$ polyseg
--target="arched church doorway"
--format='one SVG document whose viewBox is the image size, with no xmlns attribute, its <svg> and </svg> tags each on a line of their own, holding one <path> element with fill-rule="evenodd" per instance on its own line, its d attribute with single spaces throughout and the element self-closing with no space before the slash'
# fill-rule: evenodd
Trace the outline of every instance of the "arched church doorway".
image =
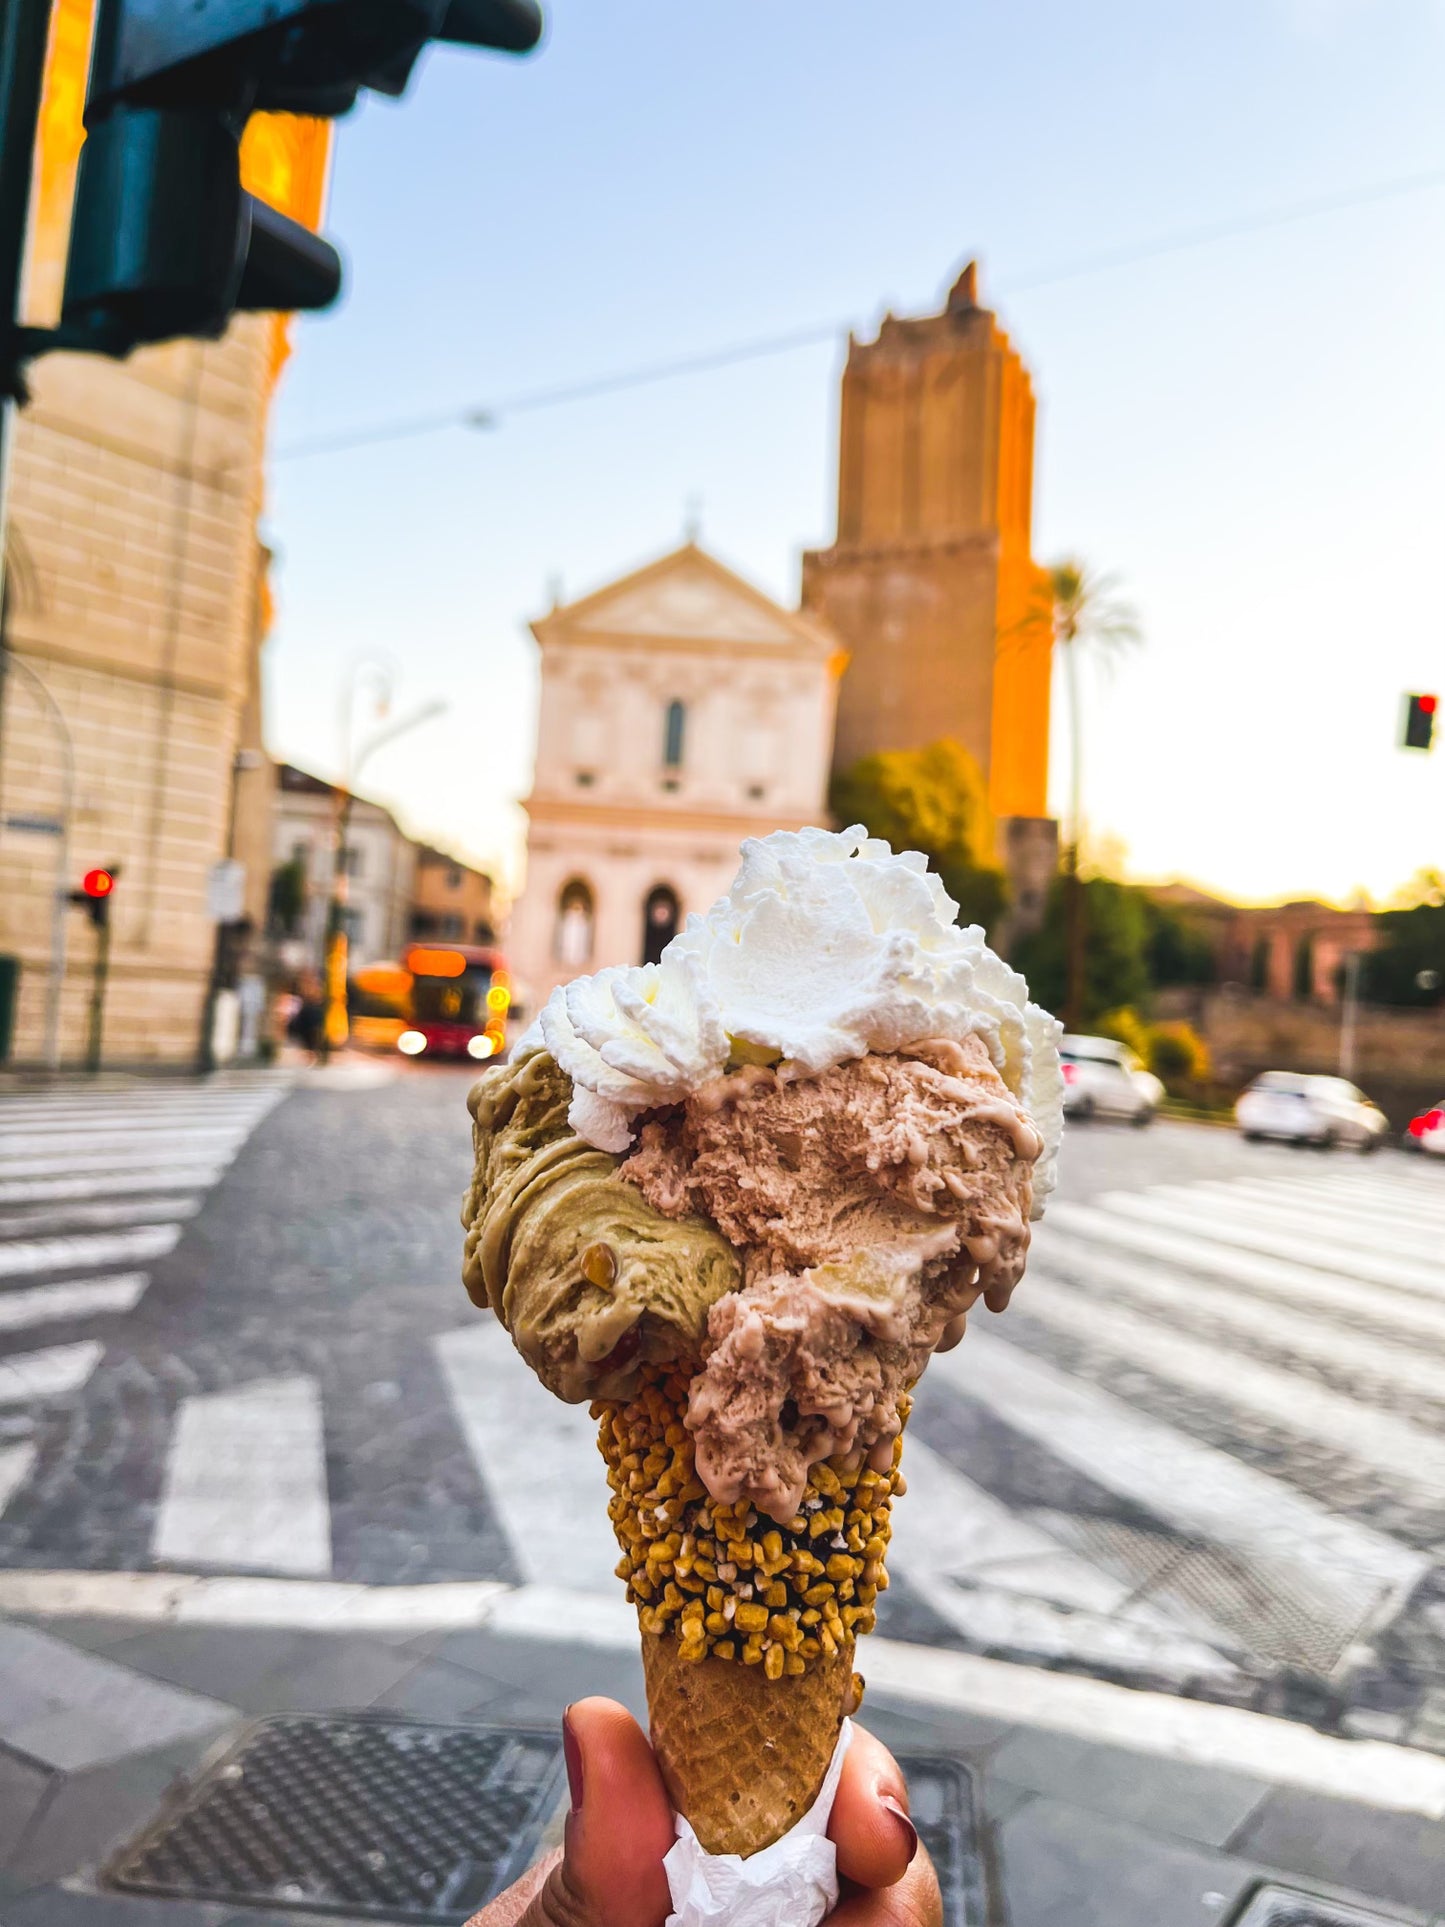
<svg viewBox="0 0 1445 1927">
<path fill-rule="evenodd" d="M 557 961 L 568 968 L 581 971 L 590 963 L 593 951 L 595 912 L 593 892 L 584 879 L 574 877 L 566 882 L 559 893 L 554 938 L 554 952 Z"/>
<path fill-rule="evenodd" d="M 650 891 L 646 900 L 644 918 L 643 963 L 656 963 L 667 945 L 678 931 L 681 914 L 677 893 L 667 884 L 659 884 Z"/>
</svg>

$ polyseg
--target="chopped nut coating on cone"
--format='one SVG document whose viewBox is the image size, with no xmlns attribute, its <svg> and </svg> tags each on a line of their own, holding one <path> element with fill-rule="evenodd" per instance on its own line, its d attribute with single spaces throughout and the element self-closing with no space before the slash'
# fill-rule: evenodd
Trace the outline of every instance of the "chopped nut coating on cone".
<svg viewBox="0 0 1445 1927">
<path fill-rule="evenodd" d="M 730 1506 L 712 1500 L 695 1471 L 692 1436 L 684 1423 L 689 1384 L 683 1372 L 652 1369 L 634 1400 L 594 1405 L 613 1498 L 608 1509 L 624 1555 L 617 1568 L 638 1608 L 642 1632 L 676 1639 L 684 1661 L 710 1656 L 760 1669 L 768 1680 L 799 1676 L 816 1664 L 831 1662 L 874 1624 L 876 1596 L 889 1583 L 884 1565 L 893 1495 L 904 1487 L 897 1465 L 902 1443 L 894 1442 L 892 1472 L 875 1472 L 861 1451 L 813 1467 L 798 1514 L 782 1524 L 760 1515 L 744 1500 Z"/>
</svg>

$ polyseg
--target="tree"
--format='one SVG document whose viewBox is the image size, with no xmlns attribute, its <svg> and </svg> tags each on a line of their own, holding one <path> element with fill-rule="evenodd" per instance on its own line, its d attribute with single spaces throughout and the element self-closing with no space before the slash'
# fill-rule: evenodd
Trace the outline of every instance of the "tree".
<svg viewBox="0 0 1445 1927">
<path fill-rule="evenodd" d="M 1375 920 L 1381 937 L 1378 947 L 1366 957 L 1364 965 L 1364 994 L 1372 1001 L 1399 1006 L 1437 1007 L 1445 1003 L 1445 879 L 1439 872 L 1422 872 L 1401 895 L 1400 906 L 1380 913 Z"/>
<path fill-rule="evenodd" d="M 1189 918 L 1145 892 L 1140 892 L 1146 927 L 1146 963 L 1151 983 L 1156 988 L 1212 984 L 1216 975 L 1214 955 L 1208 936 Z"/>
<path fill-rule="evenodd" d="M 951 896 L 959 903 L 962 921 L 991 926 L 1006 904 L 1006 885 L 996 852 L 994 824 L 981 771 L 975 759 L 955 741 L 945 739 L 917 750 L 878 752 L 862 759 L 835 779 L 829 805 L 841 823 L 862 822 L 872 835 L 885 839 L 895 850 L 918 849 L 928 856 Z"/>
<path fill-rule="evenodd" d="M 1052 1010 L 1067 1009 L 1070 969 L 1069 891 L 1075 886 L 1083 900 L 1083 923 L 1088 932 L 1077 1004 L 1065 1019 L 1069 1029 L 1079 1031 L 1106 1014 L 1147 1004 L 1151 986 L 1147 959 L 1149 930 L 1143 893 L 1111 879 L 1070 877 L 1066 872 L 1051 887 L 1041 928 L 1016 943 L 1012 960 L 1028 980 L 1031 998 Z"/>
<path fill-rule="evenodd" d="M 1084 1021 L 1088 967 L 1085 960 L 1087 901 L 1079 870 L 1079 849 L 1082 827 L 1082 724 L 1077 660 L 1082 649 L 1107 663 L 1142 639 L 1138 618 L 1131 605 L 1118 596 L 1116 578 L 1094 572 L 1078 558 L 1063 558 L 1045 569 L 1042 590 L 1055 643 L 1061 652 L 1069 716 L 1070 764 L 1070 817 L 1065 855 L 1066 954 L 1067 966 L 1063 1000 L 1065 1021 L 1074 1028 Z"/>
</svg>

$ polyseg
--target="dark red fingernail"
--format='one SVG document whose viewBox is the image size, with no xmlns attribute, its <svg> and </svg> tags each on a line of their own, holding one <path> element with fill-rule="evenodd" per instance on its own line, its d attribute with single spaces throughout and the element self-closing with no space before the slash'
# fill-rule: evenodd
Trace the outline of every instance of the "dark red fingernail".
<svg viewBox="0 0 1445 1927">
<path fill-rule="evenodd" d="M 572 1726 L 570 1706 L 564 1714 L 562 1723 L 564 1756 L 569 1786 L 571 1810 L 573 1814 L 580 1812 L 583 1799 L 583 1763 L 581 1750 Z"/>
<path fill-rule="evenodd" d="M 895 1818 L 906 1837 L 907 1851 L 907 1864 L 911 1863 L 917 1852 L 919 1844 L 918 1834 L 907 1812 L 900 1802 L 892 1794 L 884 1793 L 880 1795 L 881 1805 Z"/>
</svg>

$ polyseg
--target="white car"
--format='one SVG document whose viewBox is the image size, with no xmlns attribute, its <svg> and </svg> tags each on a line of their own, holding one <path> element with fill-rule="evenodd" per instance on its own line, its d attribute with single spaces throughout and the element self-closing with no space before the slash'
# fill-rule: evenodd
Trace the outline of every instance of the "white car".
<svg viewBox="0 0 1445 1927">
<path fill-rule="evenodd" d="M 1347 1143 L 1369 1152 L 1379 1147 L 1389 1129 L 1385 1114 L 1351 1083 L 1340 1077 L 1271 1071 L 1258 1076 L 1236 1102 L 1235 1117 L 1240 1132 L 1250 1141 L 1269 1138 L 1307 1142 L 1323 1147 Z"/>
<path fill-rule="evenodd" d="M 1404 1144 L 1407 1149 L 1445 1158 L 1445 1098 L 1441 1103 L 1428 1108 L 1411 1120 L 1405 1135 Z"/>
<path fill-rule="evenodd" d="M 1166 1093 L 1163 1085 L 1125 1044 L 1109 1038 L 1065 1035 L 1060 1046 L 1064 1084 L 1064 1115 L 1077 1118 L 1107 1115 L 1122 1117 L 1142 1127 L 1152 1121 Z"/>
</svg>

